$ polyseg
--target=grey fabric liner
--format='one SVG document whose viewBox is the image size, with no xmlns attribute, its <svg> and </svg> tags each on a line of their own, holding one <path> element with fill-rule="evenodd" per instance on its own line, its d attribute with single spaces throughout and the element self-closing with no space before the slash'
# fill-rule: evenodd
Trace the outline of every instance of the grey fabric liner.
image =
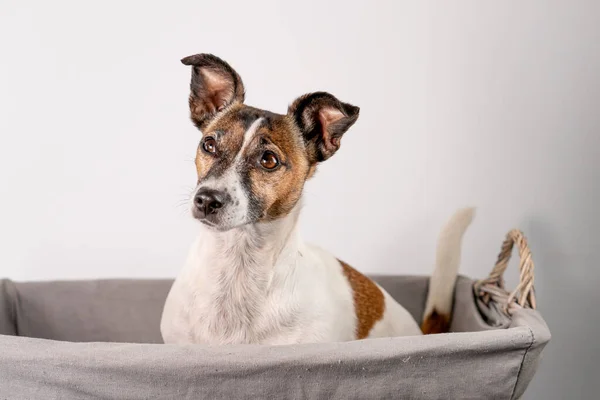
<svg viewBox="0 0 600 400">
<path fill-rule="evenodd" d="M 514 314 L 507 329 L 493 329 L 483 319 L 472 294 L 472 281 L 461 277 L 457 283 L 451 334 L 366 340 L 350 342 L 285 346 L 178 346 L 161 344 L 159 324 L 162 307 L 172 280 L 124 280 L 14 283 L 0 280 L 0 382 L 0 399 L 211 399 L 262 398 L 377 399 L 381 398 L 428 399 L 519 399 L 533 377 L 543 349 L 550 338 L 549 330 L 537 310 L 521 310 Z M 417 318 L 421 315 L 427 290 L 427 277 L 373 277 Z"/>
</svg>

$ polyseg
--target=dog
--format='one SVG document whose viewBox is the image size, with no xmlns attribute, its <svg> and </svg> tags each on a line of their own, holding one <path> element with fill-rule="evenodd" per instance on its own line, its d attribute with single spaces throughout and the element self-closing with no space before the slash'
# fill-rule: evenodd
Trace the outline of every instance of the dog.
<svg viewBox="0 0 600 400">
<path fill-rule="evenodd" d="M 191 206 L 191 213 L 201 224 L 202 233 L 192 246 L 183 269 L 170 290 L 163 311 L 160 328 L 165 343 L 222 345 L 229 344 L 258 344 L 277 345 L 319 342 L 339 342 L 361 339 L 446 332 L 449 328 L 455 280 L 458 272 L 462 237 L 473 217 L 474 209 L 462 209 L 455 214 L 441 233 L 438 244 L 436 266 L 431 280 L 422 326 L 381 287 L 344 262 L 318 247 L 302 241 L 297 226 L 304 183 L 313 176 L 318 165 L 333 156 L 339 148 L 343 135 L 357 120 L 360 109 L 325 92 L 306 93 L 291 103 L 284 115 L 244 105 L 245 90 L 240 76 L 228 63 L 211 54 L 198 54 L 182 59 L 182 63 L 192 67 L 189 102 L 191 120 L 202 133 L 195 160 L 198 179 Z"/>
</svg>

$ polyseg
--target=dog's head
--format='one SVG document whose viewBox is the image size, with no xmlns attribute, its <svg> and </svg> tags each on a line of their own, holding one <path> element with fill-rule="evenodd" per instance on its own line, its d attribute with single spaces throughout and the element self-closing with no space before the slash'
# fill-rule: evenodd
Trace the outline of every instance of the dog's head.
<svg viewBox="0 0 600 400">
<path fill-rule="evenodd" d="M 318 163 L 326 160 L 339 149 L 342 136 L 358 118 L 359 108 L 340 101 L 332 95 L 324 92 L 309 93 L 298 98 L 289 106 L 287 114 L 283 115 L 244 105 L 244 87 L 240 76 L 226 62 L 210 54 L 199 54 L 183 58 L 183 64 L 192 66 L 191 90 L 189 104 L 192 120 L 202 133 L 195 160 L 198 178 L 192 205 L 192 215 L 207 225 L 219 230 L 227 230 L 251 223 L 274 220 L 289 213 L 299 200 L 306 180 L 312 176 Z"/>
</svg>

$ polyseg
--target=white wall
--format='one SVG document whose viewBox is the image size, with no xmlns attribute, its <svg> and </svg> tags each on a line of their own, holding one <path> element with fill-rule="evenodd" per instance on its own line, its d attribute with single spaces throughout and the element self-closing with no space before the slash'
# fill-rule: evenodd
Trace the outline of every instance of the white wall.
<svg viewBox="0 0 600 400">
<path fill-rule="evenodd" d="M 480 212 L 465 242 L 464 274 L 483 278 L 491 268 L 506 230 L 518 226 L 529 236 L 537 266 L 537 290 L 541 310 L 555 335 L 528 397 L 549 399 L 590 398 L 600 390 L 595 362 L 600 352 L 596 334 L 600 324 L 598 254 L 600 216 L 596 207 L 600 190 L 600 3 L 596 1 L 420 2 L 397 1 L 209 2 L 134 2 L 28 1 L 4 0 L 0 9 L 0 275 L 20 280 L 71 278 L 175 276 L 197 229 L 182 202 L 194 183 L 193 157 L 199 134 L 187 119 L 187 97 L 190 72 L 178 59 L 197 52 L 213 52 L 230 62 L 244 78 L 249 104 L 281 113 L 298 94 L 323 89 L 361 107 L 361 119 L 345 137 L 341 151 L 324 165 L 308 187 L 303 222 L 305 237 L 326 247 L 363 271 L 414 274 L 429 274 L 438 229 L 456 207 L 476 204 Z"/>
</svg>

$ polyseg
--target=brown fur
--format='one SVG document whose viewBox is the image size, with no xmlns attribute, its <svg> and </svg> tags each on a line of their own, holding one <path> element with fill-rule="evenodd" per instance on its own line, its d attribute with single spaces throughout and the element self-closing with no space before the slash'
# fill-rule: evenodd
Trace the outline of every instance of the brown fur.
<svg viewBox="0 0 600 400">
<path fill-rule="evenodd" d="M 218 143 L 218 152 L 226 157 L 229 156 L 229 162 L 233 160 L 233 156 L 242 145 L 243 141 L 243 135 L 245 130 L 241 123 L 233 117 L 234 111 L 244 106 L 241 104 L 237 104 L 230 107 L 231 111 L 223 115 L 222 118 L 218 119 L 216 124 L 214 123 L 209 124 L 203 137 L 214 136 L 217 131 L 227 132 Z M 197 173 L 199 181 L 205 177 L 213 165 L 218 160 L 214 156 L 205 153 L 202 149 L 202 140 L 198 146 L 195 160 Z"/>
<path fill-rule="evenodd" d="M 265 213 L 260 220 L 272 220 L 288 214 L 293 208 L 300 198 L 309 169 L 309 165 L 303 143 L 292 122 L 288 118 L 284 117 L 272 121 L 270 130 L 267 126 L 262 126 L 258 133 L 270 142 L 267 146 L 268 150 L 274 151 L 282 165 L 276 172 L 266 172 L 259 169 L 250 170 L 250 178 L 252 182 L 252 192 L 263 201 Z"/>
<path fill-rule="evenodd" d="M 444 333 L 449 332 L 450 324 L 450 316 L 438 313 L 436 309 L 434 309 L 431 314 L 426 317 L 423 321 L 421 325 L 421 331 L 425 334 L 431 334 Z"/>
<path fill-rule="evenodd" d="M 350 283 L 353 292 L 355 311 L 357 318 L 357 322 L 356 335 L 357 339 L 361 339 L 366 338 L 377 321 L 381 320 L 384 314 L 385 306 L 384 295 L 376 284 L 371 280 L 342 261 L 339 261 L 343 268 L 344 273 Z"/>
</svg>

